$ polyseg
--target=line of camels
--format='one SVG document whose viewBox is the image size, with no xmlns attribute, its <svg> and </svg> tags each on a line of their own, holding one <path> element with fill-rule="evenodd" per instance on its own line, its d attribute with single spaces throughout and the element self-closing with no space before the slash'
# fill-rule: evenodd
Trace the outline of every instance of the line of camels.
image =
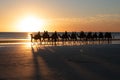
<svg viewBox="0 0 120 80">
<path fill-rule="evenodd" d="M 64 31 L 66 32 L 60 33 L 55 31 L 55 32 L 50 33 L 47 31 L 45 31 L 42 33 L 39 32 L 34 35 L 33 34 L 29 34 L 31 35 L 31 42 L 38 42 L 42 43 L 43 42 L 47 44 L 49 43 L 56 44 L 57 42 L 61 42 L 64 43 L 70 41 L 68 42 L 72 42 L 76 43 L 74 42 L 85 41 L 100 41 L 98 42 L 103 41 L 107 41 L 108 43 L 112 40 L 112 36 L 111 32 L 104 32 L 106 33 L 100 32 L 83 32 L 85 31 L 77 32 L 70 32 Z"/>
</svg>

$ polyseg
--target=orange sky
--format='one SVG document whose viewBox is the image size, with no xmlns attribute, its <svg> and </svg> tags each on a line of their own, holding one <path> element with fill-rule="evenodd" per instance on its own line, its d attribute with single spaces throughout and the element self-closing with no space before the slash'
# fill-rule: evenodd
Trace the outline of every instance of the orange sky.
<svg viewBox="0 0 120 80">
<path fill-rule="evenodd" d="M 18 1 L 14 0 L 0 0 L 0 32 L 15 32 L 32 31 L 42 31 L 46 30 L 51 31 L 66 31 L 64 30 L 71 31 L 105 31 L 120 32 L 120 9 L 119 11 L 120 4 L 119 6 L 120 1 L 116 0 L 113 1 L 111 0 L 109 2 L 106 0 L 90 0 L 82 1 L 84 0 L 55 0 L 57 1 L 51 0 L 52 1 L 48 0 L 22 0 Z M 32 23 L 31 21 L 22 22 L 25 20 L 24 19 L 28 17 L 28 16 L 32 16 L 36 18 L 36 20 L 32 21 L 36 23 Z M 40 21 L 37 22 L 38 19 L 44 21 L 44 23 Z M 21 22 L 26 23 L 21 26 Z M 42 25 L 37 25 L 39 23 Z M 95 4 L 97 5 L 92 5 Z M 32 29 L 33 28 L 35 29 Z"/>
</svg>

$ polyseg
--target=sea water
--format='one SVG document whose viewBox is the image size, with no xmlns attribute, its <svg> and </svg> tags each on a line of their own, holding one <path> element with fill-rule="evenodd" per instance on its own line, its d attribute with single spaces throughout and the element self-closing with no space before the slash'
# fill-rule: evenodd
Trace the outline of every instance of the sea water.
<svg viewBox="0 0 120 80">
<path fill-rule="evenodd" d="M 0 32 L 0 43 L 5 42 L 3 43 L 8 42 L 30 42 L 30 34 L 34 34 L 34 35 L 38 32 Z M 120 44 L 120 40 L 119 42 L 120 38 L 120 32 L 112 32 L 112 37 L 118 41 L 116 41 L 112 43 L 116 43 Z M 58 34 L 62 34 L 64 32 L 61 32 Z M 51 35 L 52 33 L 53 32 L 48 33 Z"/>
<path fill-rule="evenodd" d="M 0 32 L 0 42 L 1 46 L 3 44 L 14 44 L 12 43 L 17 44 L 21 43 L 19 44 L 23 43 L 27 43 L 30 42 L 30 33 L 26 32 Z"/>
</svg>

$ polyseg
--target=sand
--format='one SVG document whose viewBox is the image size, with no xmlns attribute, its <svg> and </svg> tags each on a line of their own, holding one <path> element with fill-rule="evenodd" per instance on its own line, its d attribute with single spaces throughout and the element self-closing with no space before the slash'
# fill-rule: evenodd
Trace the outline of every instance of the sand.
<svg viewBox="0 0 120 80">
<path fill-rule="evenodd" d="M 120 80 L 120 45 L 118 44 L 103 44 L 97 45 L 99 44 L 91 45 L 77 45 L 72 46 L 68 45 L 61 46 L 41 45 L 31 45 L 30 43 L 24 44 L 20 43 L 22 44 L 6 44 L 2 43 L 4 44 L 0 44 L 0 80 Z"/>
</svg>

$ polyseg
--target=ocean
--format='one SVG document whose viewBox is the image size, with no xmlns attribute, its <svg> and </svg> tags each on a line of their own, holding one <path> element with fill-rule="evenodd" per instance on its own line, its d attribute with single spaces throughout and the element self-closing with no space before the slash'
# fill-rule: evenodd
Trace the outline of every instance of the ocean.
<svg viewBox="0 0 120 80">
<path fill-rule="evenodd" d="M 30 33 L 28 32 L 0 32 L 0 43 L 10 43 L 13 42 L 11 43 L 16 42 L 30 42 Z"/>
<path fill-rule="evenodd" d="M 37 34 L 34 32 L 0 32 L 0 43 L 1 43 L 5 42 L 3 43 L 8 42 L 30 42 L 30 34 L 32 33 L 33 34 Z M 119 39 L 120 41 L 120 32 L 112 32 L 112 37 L 118 41 Z M 64 32 L 60 32 L 59 34 L 63 33 Z M 118 44 L 120 44 L 119 41 Z M 52 33 L 51 31 L 50 34 Z"/>
</svg>

